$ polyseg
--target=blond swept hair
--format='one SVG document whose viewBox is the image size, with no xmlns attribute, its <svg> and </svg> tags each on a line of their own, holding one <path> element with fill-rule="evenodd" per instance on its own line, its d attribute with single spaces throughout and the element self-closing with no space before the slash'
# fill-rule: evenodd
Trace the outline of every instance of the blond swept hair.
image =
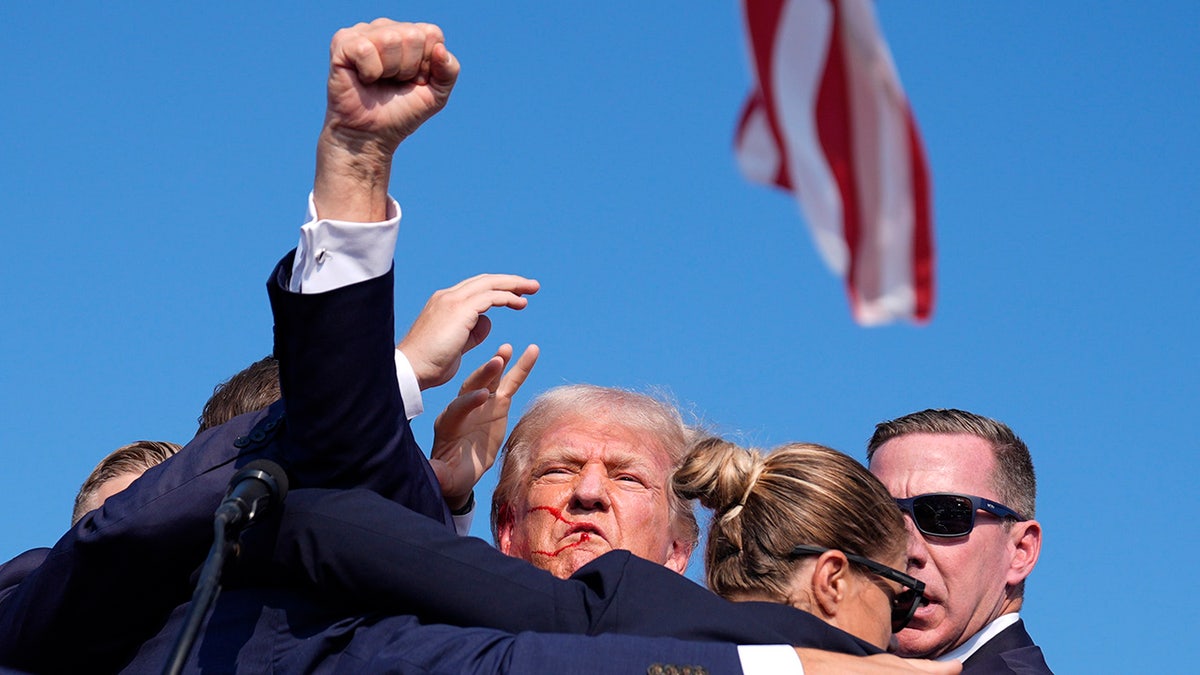
<svg viewBox="0 0 1200 675">
<path fill-rule="evenodd" d="M 83 515 L 101 506 L 93 502 L 96 495 L 103 484 L 119 476 L 127 474 L 140 475 L 150 468 L 156 466 L 175 454 L 181 449 L 180 445 L 170 442 L 141 440 L 118 448 L 101 460 L 85 480 L 76 496 L 72 516 L 72 524 L 76 523 Z"/>
</svg>

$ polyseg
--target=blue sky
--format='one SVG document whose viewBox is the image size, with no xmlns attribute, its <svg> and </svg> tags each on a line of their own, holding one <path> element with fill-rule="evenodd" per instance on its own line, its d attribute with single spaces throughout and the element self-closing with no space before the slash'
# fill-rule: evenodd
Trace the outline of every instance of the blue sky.
<svg viewBox="0 0 1200 675">
<path fill-rule="evenodd" d="M 1200 252 L 1200 3 L 885 2 L 879 15 L 924 136 L 933 171 L 939 284 L 933 323 L 866 329 L 854 325 L 840 284 L 819 261 L 794 201 L 740 177 L 730 148 L 734 122 L 750 83 L 737 3 L 276 3 L 6 3 L 0 10 L 10 57 L 0 76 L 0 201 L 6 209 L 0 433 L 6 468 L 0 474 L 0 560 L 55 540 L 67 527 L 73 493 L 98 459 L 117 446 L 142 438 L 187 442 L 212 386 L 271 350 L 270 316 L 263 287 L 269 269 L 296 240 L 322 116 L 328 39 L 338 27 L 378 16 L 439 22 L 464 70 L 447 110 L 400 148 L 392 188 L 405 210 L 397 262 L 397 322 L 402 330 L 431 292 L 483 271 L 538 277 L 544 288 L 523 313 L 496 313 L 494 336 L 467 361 L 474 365 L 501 341 L 541 344 L 543 356 L 520 398 L 567 381 L 668 390 L 687 409 L 736 440 L 764 447 L 795 439 L 822 442 L 860 457 L 875 422 L 926 407 L 959 406 L 1007 421 L 1031 445 L 1039 475 L 1044 554 L 1028 585 L 1024 618 L 1057 672 L 1165 672 L 1196 660 L 1199 537 L 1193 518 L 1200 451 L 1193 425 L 1200 400 L 1200 279 L 1194 259 Z M 427 445 L 433 414 L 449 400 L 450 387 L 430 394 L 416 433 Z"/>
</svg>

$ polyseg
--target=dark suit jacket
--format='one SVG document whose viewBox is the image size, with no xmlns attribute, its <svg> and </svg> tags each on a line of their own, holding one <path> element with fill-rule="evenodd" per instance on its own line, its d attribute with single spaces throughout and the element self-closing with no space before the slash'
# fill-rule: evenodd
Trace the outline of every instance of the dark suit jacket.
<svg viewBox="0 0 1200 675">
<path fill-rule="evenodd" d="M 22 580 L 31 572 L 42 564 L 52 549 L 48 548 L 37 548 L 25 552 L 7 562 L 0 565 L 0 606 L 4 603 L 5 599 L 14 592 Z"/>
<path fill-rule="evenodd" d="M 198 435 L 178 454 L 150 471 L 71 528 L 34 570 L 21 562 L 9 577 L 20 581 L 0 594 L 0 664 L 37 671 L 100 671 L 112 669 L 128 658 L 138 643 L 157 632 L 172 609 L 191 596 L 190 574 L 203 562 L 211 542 L 213 513 L 236 469 L 258 457 L 270 457 L 286 468 L 293 486 L 365 487 L 449 526 L 451 521 L 427 461 L 411 435 L 396 381 L 393 358 L 392 274 L 324 294 L 297 295 L 286 290 L 293 259 L 291 254 L 279 263 L 268 284 L 276 326 L 276 350 L 285 400 Z"/>
<path fill-rule="evenodd" d="M 187 673 L 447 673 L 645 673 L 650 664 L 701 665 L 710 673 L 740 673 L 736 647 L 728 644 L 613 635 L 593 637 L 528 632 L 515 635 L 488 629 L 421 624 L 414 616 L 392 613 L 364 613 L 291 589 L 259 589 L 223 590 L 183 671 Z M 123 673 L 160 673 L 186 609 L 181 606 L 157 637 L 146 643 Z"/>
<path fill-rule="evenodd" d="M 1002 631 L 983 645 L 963 663 L 963 673 L 982 674 L 1029 674 L 1048 674 L 1052 672 L 1046 663 L 1041 650 L 1034 643 L 1025 629 L 1023 619 Z"/>
<path fill-rule="evenodd" d="M 878 653 L 877 649 L 807 613 L 781 604 L 726 601 L 671 570 L 622 551 L 610 552 L 582 568 L 568 580 L 560 580 L 522 560 L 508 557 L 477 538 L 455 536 L 422 516 L 367 491 L 296 490 L 280 514 L 243 540 L 243 571 L 249 584 L 276 583 L 307 587 L 334 598 L 379 611 L 403 611 L 432 622 L 495 628 L 510 632 L 535 631 L 591 635 L 615 633 L 749 644 L 788 644 L 862 655 Z"/>
</svg>

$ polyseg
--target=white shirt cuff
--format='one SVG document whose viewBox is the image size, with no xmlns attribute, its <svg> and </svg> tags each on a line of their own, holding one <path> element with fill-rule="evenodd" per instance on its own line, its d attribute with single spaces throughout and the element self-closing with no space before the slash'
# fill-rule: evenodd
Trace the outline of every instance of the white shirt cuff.
<svg viewBox="0 0 1200 675">
<path fill-rule="evenodd" d="M 319 219 L 313 197 L 310 192 L 306 219 L 300 230 L 300 239 L 297 249 L 289 291 L 312 294 L 325 292 L 384 275 L 391 269 L 401 214 L 399 204 L 390 195 L 386 221 L 372 223 L 358 223 Z"/>
<path fill-rule="evenodd" d="M 463 515 L 452 515 L 456 531 L 459 536 L 469 536 L 476 508 L 473 506 L 469 512 Z"/>
<path fill-rule="evenodd" d="M 411 420 L 423 412 L 423 401 L 417 378 L 410 363 L 402 351 L 396 348 L 394 358 L 399 388 L 405 407 L 406 418 Z"/>
<path fill-rule="evenodd" d="M 804 670 L 797 653 L 790 645 L 738 645 L 738 651 L 739 657 L 744 675 L 775 674 L 786 674 L 803 675 Z"/>
</svg>

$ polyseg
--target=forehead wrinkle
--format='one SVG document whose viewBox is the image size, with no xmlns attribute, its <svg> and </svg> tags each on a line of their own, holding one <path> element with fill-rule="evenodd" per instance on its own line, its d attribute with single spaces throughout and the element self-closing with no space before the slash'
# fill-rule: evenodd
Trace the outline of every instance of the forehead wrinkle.
<svg viewBox="0 0 1200 675">
<path fill-rule="evenodd" d="M 663 464 L 669 466 L 670 458 L 667 452 L 655 444 L 632 443 L 629 437 L 630 431 L 622 427 L 611 430 L 583 434 L 587 438 L 580 439 L 578 434 L 572 431 L 566 434 L 564 438 L 558 434 L 550 434 L 536 446 L 534 454 L 534 465 L 542 465 L 548 462 L 565 462 L 582 466 L 597 454 L 607 467 L 621 469 L 634 468 L 655 469 L 661 459 Z"/>
</svg>

